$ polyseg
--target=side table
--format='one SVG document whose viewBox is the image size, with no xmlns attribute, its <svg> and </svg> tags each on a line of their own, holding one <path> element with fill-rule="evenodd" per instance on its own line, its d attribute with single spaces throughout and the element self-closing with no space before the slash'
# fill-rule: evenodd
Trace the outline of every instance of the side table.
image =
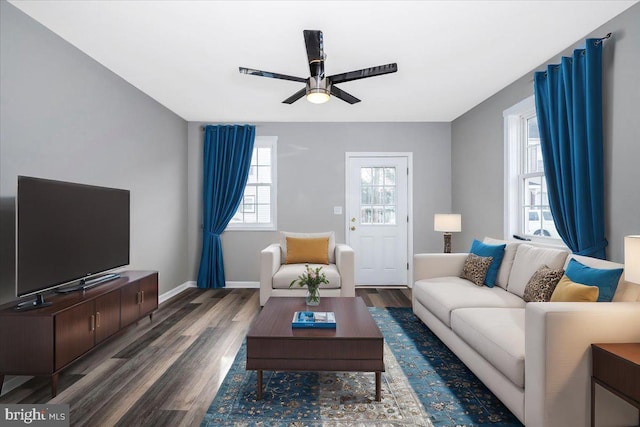
<svg viewBox="0 0 640 427">
<path fill-rule="evenodd" d="M 591 426 L 595 427 L 595 385 L 597 384 L 639 409 L 639 424 L 640 422 L 640 343 L 611 343 L 609 344 L 592 344 L 591 407 Z"/>
</svg>

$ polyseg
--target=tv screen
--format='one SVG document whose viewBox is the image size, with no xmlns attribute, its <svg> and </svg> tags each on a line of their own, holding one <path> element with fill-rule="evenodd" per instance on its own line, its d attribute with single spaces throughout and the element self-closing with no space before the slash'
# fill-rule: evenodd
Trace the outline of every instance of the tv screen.
<svg viewBox="0 0 640 427">
<path fill-rule="evenodd" d="M 95 274 L 129 264 L 130 214 L 130 192 L 126 190 L 71 183 L 23 176 L 19 176 L 17 195 L 17 281 L 17 296 L 29 295 Z"/>
</svg>

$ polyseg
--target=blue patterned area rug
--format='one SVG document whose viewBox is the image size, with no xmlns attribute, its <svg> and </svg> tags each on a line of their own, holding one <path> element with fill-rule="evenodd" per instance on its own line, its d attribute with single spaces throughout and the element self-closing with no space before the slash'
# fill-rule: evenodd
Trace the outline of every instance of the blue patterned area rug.
<svg viewBox="0 0 640 427">
<path fill-rule="evenodd" d="M 246 344 L 242 345 L 232 366 L 202 422 L 202 427 L 225 426 L 303 427 L 382 426 L 470 427 L 475 426 L 513 427 L 523 426 L 517 419 L 413 313 L 410 308 L 369 308 L 385 338 L 385 372 L 382 376 L 382 402 L 374 401 L 375 382 L 373 373 L 264 372 L 263 400 L 256 400 L 256 372 L 245 370 Z"/>
</svg>

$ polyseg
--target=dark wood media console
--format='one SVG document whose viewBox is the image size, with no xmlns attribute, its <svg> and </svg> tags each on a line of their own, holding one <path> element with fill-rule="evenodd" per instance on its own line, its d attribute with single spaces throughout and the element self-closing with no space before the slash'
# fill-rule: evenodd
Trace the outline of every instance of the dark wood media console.
<svg viewBox="0 0 640 427">
<path fill-rule="evenodd" d="M 50 376 L 52 383 L 52 396 L 56 397 L 58 375 L 60 371 L 124 328 L 148 315 L 152 320 L 152 313 L 158 308 L 158 273 L 150 271 L 126 271 L 121 273 L 121 277 L 86 290 L 65 294 L 52 294 L 45 299 L 52 305 L 28 311 L 16 311 L 13 306 L 3 306 L 0 310 L 0 392 L 6 375 Z"/>
</svg>

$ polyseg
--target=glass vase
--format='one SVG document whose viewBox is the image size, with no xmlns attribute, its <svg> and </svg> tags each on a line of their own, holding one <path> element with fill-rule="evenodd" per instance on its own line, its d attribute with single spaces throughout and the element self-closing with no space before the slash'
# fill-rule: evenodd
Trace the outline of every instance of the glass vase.
<svg viewBox="0 0 640 427">
<path fill-rule="evenodd" d="M 320 302 L 320 297 L 319 290 L 316 286 L 316 288 L 311 287 L 313 288 L 307 288 L 306 300 L 306 304 L 309 306 L 318 306 Z"/>
</svg>

